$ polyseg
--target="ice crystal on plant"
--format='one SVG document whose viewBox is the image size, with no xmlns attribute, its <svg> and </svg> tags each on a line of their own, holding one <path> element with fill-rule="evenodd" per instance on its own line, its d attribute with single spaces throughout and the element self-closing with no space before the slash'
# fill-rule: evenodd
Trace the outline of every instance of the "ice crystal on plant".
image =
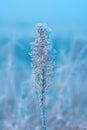
<svg viewBox="0 0 87 130">
<path fill-rule="evenodd" d="M 38 91 L 39 89 L 40 104 L 41 110 L 42 120 L 43 126 L 43 130 L 46 130 L 46 125 L 45 110 L 45 94 L 47 89 L 48 89 L 50 81 L 51 75 L 52 77 L 53 67 L 53 63 L 52 63 L 53 61 L 51 55 L 52 45 L 50 44 L 49 37 L 49 30 L 46 26 L 42 24 L 38 24 L 37 26 L 37 30 L 38 36 L 33 45 L 32 46 L 32 51 L 31 56 L 33 61 L 33 65 L 35 77 L 36 84 L 37 86 Z"/>
</svg>

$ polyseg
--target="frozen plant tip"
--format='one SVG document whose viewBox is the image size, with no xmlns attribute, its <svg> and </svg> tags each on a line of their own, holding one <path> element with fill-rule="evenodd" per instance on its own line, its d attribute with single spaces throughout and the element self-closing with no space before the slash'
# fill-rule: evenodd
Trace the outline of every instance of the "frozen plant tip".
<svg viewBox="0 0 87 130">
<path fill-rule="evenodd" d="M 31 55 L 33 63 L 34 75 L 35 75 L 36 87 L 37 85 L 36 89 L 38 90 L 39 94 L 39 98 L 41 111 L 42 119 L 43 130 L 46 130 L 46 123 L 45 108 L 46 92 L 50 84 L 50 78 L 52 77 L 53 69 L 53 65 L 52 54 L 51 49 L 52 51 L 52 46 L 49 41 L 49 30 L 46 26 L 42 24 L 38 24 L 37 27 L 37 38 L 33 44 L 32 45 L 32 50 Z"/>
</svg>

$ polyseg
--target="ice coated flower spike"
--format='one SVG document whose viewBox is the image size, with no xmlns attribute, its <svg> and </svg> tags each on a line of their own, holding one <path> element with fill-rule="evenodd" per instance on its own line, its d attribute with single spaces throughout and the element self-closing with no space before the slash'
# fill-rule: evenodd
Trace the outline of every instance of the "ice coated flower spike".
<svg viewBox="0 0 87 130">
<path fill-rule="evenodd" d="M 51 54 L 51 51 L 52 47 L 49 40 L 49 33 L 50 29 L 48 29 L 46 25 L 40 24 L 39 23 L 36 27 L 37 31 L 37 38 L 34 43 L 33 45 L 32 43 L 32 50 L 31 55 L 33 63 L 33 67 L 35 78 L 36 84 L 39 94 L 39 99 L 40 103 L 41 113 L 42 120 L 43 130 L 46 130 L 46 123 L 45 108 L 45 102 L 46 92 L 49 86 L 51 76 L 52 76 L 53 69 L 53 65 L 52 61 L 53 62 Z"/>
</svg>

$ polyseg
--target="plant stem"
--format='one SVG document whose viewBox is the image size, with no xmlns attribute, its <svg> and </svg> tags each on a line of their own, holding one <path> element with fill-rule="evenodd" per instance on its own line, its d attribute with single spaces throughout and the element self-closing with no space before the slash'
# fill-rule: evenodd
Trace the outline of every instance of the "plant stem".
<svg viewBox="0 0 87 130">
<path fill-rule="evenodd" d="M 42 83 L 41 96 L 42 97 L 41 100 L 41 108 L 42 120 L 42 124 L 43 130 L 46 130 L 46 117 L 45 113 L 46 115 L 45 110 L 45 77 L 46 79 L 45 75 L 45 71 L 43 67 L 42 74 Z"/>
</svg>

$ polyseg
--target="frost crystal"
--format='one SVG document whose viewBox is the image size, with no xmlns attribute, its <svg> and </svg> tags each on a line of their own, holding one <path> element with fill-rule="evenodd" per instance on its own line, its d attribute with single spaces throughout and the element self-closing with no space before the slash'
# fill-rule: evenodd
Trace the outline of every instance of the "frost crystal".
<svg viewBox="0 0 87 130">
<path fill-rule="evenodd" d="M 53 67 L 53 62 L 51 52 L 52 47 L 49 41 L 49 30 L 45 25 L 41 24 L 40 24 L 38 25 L 37 26 L 37 30 L 38 36 L 33 45 L 32 46 L 32 51 L 31 55 L 33 62 L 33 67 L 35 76 L 35 80 L 37 85 L 37 89 L 39 90 L 40 104 L 41 110 L 42 120 L 43 126 L 43 130 L 46 130 L 46 126 L 45 111 L 45 94 L 47 89 L 48 89 L 50 81 L 51 75 L 52 77 Z"/>
</svg>

